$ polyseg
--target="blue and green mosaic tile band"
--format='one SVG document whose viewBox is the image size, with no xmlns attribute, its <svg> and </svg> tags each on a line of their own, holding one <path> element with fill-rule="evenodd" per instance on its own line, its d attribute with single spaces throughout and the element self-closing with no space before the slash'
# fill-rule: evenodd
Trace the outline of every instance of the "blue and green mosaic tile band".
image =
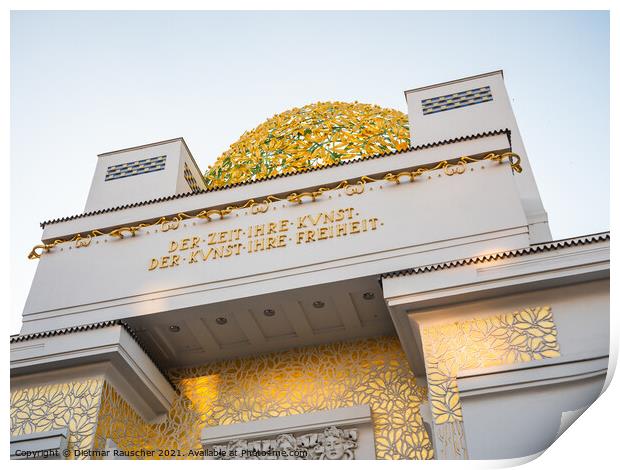
<svg viewBox="0 0 620 470">
<path fill-rule="evenodd" d="M 107 169 L 105 181 L 113 180 L 162 170 L 165 168 L 166 155 L 163 156 L 155 157 L 131 162 L 110 166 Z"/>
<path fill-rule="evenodd" d="M 192 192 L 195 192 L 200 190 L 201 189 L 193 175 L 187 164 L 188 163 L 184 163 L 184 175 L 185 179 L 189 186 Z"/>
<path fill-rule="evenodd" d="M 437 97 L 421 100 L 423 115 L 431 114 L 481 103 L 485 102 L 492 101 L 493 97 L 489 86 L 484 86 L 486 87 L 477 88 L 465 91 Z"/>
</svg>

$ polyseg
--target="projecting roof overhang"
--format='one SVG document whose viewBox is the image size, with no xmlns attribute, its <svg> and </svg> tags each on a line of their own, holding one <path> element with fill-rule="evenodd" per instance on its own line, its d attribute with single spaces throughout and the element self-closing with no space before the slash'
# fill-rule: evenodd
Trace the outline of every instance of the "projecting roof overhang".
<svg viewBox="0 0 620 470">
<path fill-rule="evenodd" d="M 67 381 L 74 374 L 78 377 L 101 375 L 113 383 L 136 410 L 148 421 L 152 420 L 168 411 L 176 395 L 173 386 L 142 346 L 137 337 L 126 325 L 120 322 L 102 322 L 96 324 L 50 331 L 40 334 L 18 335 L 11 338 L 11 371 L 12 385 L 17 386 L 35 381 L 45 383 L 56 380 Z"/>
</svg>

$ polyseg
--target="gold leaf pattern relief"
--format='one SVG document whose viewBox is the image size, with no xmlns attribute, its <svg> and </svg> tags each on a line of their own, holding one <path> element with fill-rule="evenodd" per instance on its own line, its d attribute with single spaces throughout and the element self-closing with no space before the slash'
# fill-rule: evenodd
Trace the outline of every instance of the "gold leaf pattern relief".
<svg viewBox="0 0 620 470">
<path fill-rule="evenodd" d="M 245 133 L 206 171 L 205 178 L 208 187 L 217 187 L 240 182 L 257 180 L 276 175 L 291 173 L 353 158 L 361 158 L 376 154 L 383 154 L 408 148 L 410 144 L 408 117 L 399 111 L 368 104 L 339 102 L 318 102 L 275 115 L 251 131 Z"/>
<path fill-rule="evenodd" d="M 495 366 L 558 357 L 560 353 L 557 338 L 557 333 L 550 306 L 523 309 L 512 313 L 499 315 L 481 319 L 474 319 L 422 328 L 422 338 L 426 365 L 429 397 L 434 420 L 437 425 L 462 421 L 462 413 L 456 378 L 460 370 Z"/>
<path fill-rule="evenodd" d="M 385 337 L 302 348 L 248 358 L 223 361 L 198 367 L 170 371 L 171 377 L 181 391 L 179 396 L 163 423 L 152 425 L 145 423 L 110 385 L 105 383 L 97 433 L 97 448 L 103 448 L 106 438 L 112 438 L 122 450 L 145 448 L 154 449 L 200 449 L 200 433 L 203 427 L 229 424 L 363 404 L 367 404 L 371 407 L 375 436 L 376 454 L 378 459 L 429 459 L 433 457 L 433 449 L 419 413 L 419 406 L 426 396 L 426 389 L 417 385 L 396 337 Z"/>
<path fill-rule="evenodd" d="M 11 435 L 15 436 L 47 431 L 65 427 L 69 428 L 68 449 L 72 457 L 74 450 L 92 450 L 97 424 L 97 418 L 100 404 L 103 381 L 103 377 L 96 377 L 65 383 L 44 385 L 25 388 L 12 391 L 10 419 L 11 423 Z"/>
</svg>

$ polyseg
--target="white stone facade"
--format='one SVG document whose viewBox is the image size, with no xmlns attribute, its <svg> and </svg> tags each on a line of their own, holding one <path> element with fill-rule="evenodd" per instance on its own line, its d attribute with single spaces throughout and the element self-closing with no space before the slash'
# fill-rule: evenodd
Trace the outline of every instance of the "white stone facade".
<svg viewBox="0 0 620 470">
<path fill-rule="evenodd" d="M 536 454 L 552 444 L 567 413 L 589 406 L 601 392 L 606 375 L 609 347 L 609 232 L 552 242 L 546 215 L 500 71 L 405 92 L 413 138 L 410 150 L 217 190 L 207 190 L 183 138 L 100 155 L 84 213 L 43 224 L 42 242 L 53 247 L 43 250 L 24 310 L 22 334 L 11 339 L 11 372 L 13 388 L 80 375 L 84 368 L 95 368 L 112 383 L 142 419 L 155 424 L 168 412 L 178 392 L 166 379 L 165 370 L 337 341 L 396 334 L 417 381 L 429 385 L 430 397 L 420 410 L 432 440 L 435 458 L 510 458 Z M 283 427 L 281 421 L 247 423 L 234 435 L 210 439 L 206 430 L 201 443 L 220 445 L 250 436 L 275 442 L 280 435 L 298 436 L 305 429 L 347 441 L 348 456 L 375 458 L 371 412 L 341 411 L 342 421 L 330 424 L 324 416 L 308 427 L 309 416 Z M 428 332 L 458 324 L 454 347 L 479 348 L 487 359 L 456 364 L 453 351 L 448 351 L 449 378 L 436 383 L 431 368 L 442 368 Z M 487 336 L 474 346 L 457 334 L 488 325 Z M 442 398 L 433 386 L 455 395 L 445 417 L 438 412 Z"/>
</svg>

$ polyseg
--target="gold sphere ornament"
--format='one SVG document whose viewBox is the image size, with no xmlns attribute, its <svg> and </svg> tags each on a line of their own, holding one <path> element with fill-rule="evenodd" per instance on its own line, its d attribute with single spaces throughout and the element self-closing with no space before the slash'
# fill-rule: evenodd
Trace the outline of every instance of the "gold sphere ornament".
<svg viewBox="0 0 620 470">
<path fill-rule="evenodd" d="M 338 102 L 318 102 L 277 114 L 254 129 L 245 133 L 221 155 L 204 175 L 208 188 L 220 187 L 237 183 L 258 180 L 282 174 L 288 174 L 337 163 L 344 160 L 355 159 L 407 149 L 410 145 L 408 117 L 402 112 L 369 104 Z"/>
</svg>

